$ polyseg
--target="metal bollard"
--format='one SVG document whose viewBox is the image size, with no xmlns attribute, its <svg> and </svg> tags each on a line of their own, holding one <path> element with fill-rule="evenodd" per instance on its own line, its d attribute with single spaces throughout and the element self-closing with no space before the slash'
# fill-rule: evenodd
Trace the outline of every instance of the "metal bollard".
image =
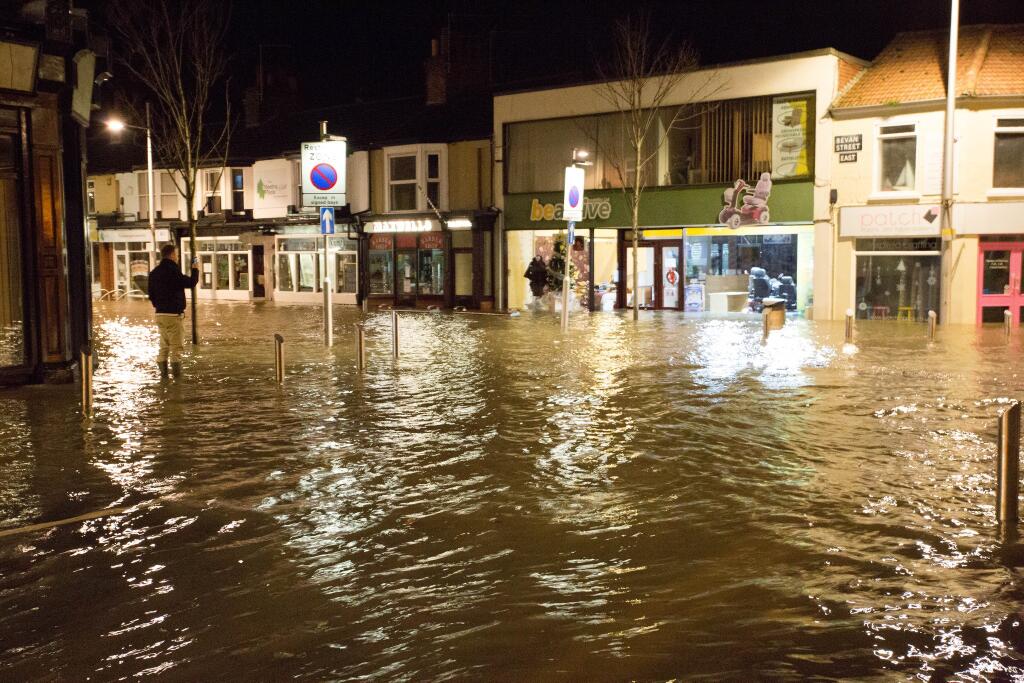
<svg viewBox="0 0 1024 683">
<path fill-rule="evenodd" d="M 853 344 L 854 340 L 854 313 L 852 309 L 847 309 L 845 321 L 845 342 L 848 344 Z"/>
<path fill-rule="evenodd" d="M 1012 321 L 1012 313 L 1009 309 L 1004 312 L 1004 334 L 1006 339 L 1009 340 L 1011 335 Z"/>
<path fill-rule="evenodd" d="M 83 344 L 80 350 L 80 363 L 82 394 L 82 414 L 86 417 L 92 417 L 93 413 L 93 362 L 91 350 L 91 346 L 88 342 Z"/>
<path fill-rule="evenodd" d="M 356 364 L 357 370 L 361 372 L 364 368 L 365 362 L 365 336 L 364 327 L 361 323 L 357 323 L 354 325 L 355 329 L 355 344 Z"/>
<path fill-rule="evenodd" d="M 283 352 L 284 339 L 282 335 L 275 333 L 274 337 L 275 347 L 275 378 L 277 383 L 283 383 L 284 377 L 284 350 Z"/>
<path fill-rule="evenodd" d="M 1014 522 L 1018 520 L 1019 501 L 1018 497 L 1019 485 L 1019 461 L 1021 430 L 1021 405 L 1019 401 L 1015 401 L 1000 415 L 998 428 L 996 508 L 997 520 L 1001 522 Z"/>
<path fill-rule="evenodd" d="M 398 311 L 393 309 L 392 312 L 392 334 L 393 356 L 398 359 L 399 356 L 399 330 Z"/>
<path fill-rule="evenodd" d="M 928 316 L 928 335 L 929 341 L 934 341 L 936 332 L 937 320 L 937 315 L 935 311 L 929 309 Z"/>
</svg>

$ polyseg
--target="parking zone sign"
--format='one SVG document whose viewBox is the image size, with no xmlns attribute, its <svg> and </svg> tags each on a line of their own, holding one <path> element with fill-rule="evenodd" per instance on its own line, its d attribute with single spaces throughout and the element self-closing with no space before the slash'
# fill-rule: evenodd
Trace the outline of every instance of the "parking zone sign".
<svg viewBox="0 0 1024 683">
<path fill-rule="evenodd" d="M 584 183 L 584 168 L 576 166 L 568 166 L 565 170 L 565 177 L 562 216 L 564 220 L 573 222 L 582 221 L 583 217 Z"/>
<path fill-rule="evenodd" d="M 347 144 L 343 139 L 317 142 L 305 142 L 301 144 L 302 207 L 344 206 L 347 202 L 345 188 L 345 176 Z"/>
</svg>

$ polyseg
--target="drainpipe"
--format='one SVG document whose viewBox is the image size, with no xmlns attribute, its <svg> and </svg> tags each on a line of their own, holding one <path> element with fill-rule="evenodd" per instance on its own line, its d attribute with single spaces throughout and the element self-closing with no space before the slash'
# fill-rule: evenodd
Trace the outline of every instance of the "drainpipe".
<svg viewBox="0 0 1024 683">
<path fill-rule="evenodd" d="M 954 231 L 952 222 L 954 159 L 954 126 L 956 95 L 956 80 L 959 8 L 959 0 L 951 0 L 948 64 L 942 164 L 942 186 L 940 219 L 941 251 L 941 297 L 940 320 L 943 325 L 949 324 L 952 298 L 952 250 Z"/>
</svg>

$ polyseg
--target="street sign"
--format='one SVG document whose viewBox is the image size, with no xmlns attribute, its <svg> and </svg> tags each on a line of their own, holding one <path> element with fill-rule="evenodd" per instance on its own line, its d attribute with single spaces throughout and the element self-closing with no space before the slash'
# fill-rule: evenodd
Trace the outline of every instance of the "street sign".
<svg viewBox="0 0 1024 683">
<path fill-rule="evenodd" d="M 324 235 L 331 235 L 335 234 L 335 209 L 332 207 L 320 207 L 320 232 Z"/>
<path fill-rule="evenodd" d="M 571 248 L 574 243 L 575 239 L 575 221 L 569 221 L 568 226 L 567 246 L 567 250 Z"/>
<path fill-rule="evenodd" d="M 301 148 L 302 206 L 309 207 L 343 206 L 347 203 L 345 190 L 346 184 L 345 172 L 346 166 L 347 144 L 343 139 L 317 142 L 303 142 Z"/>
<path fill-rule="evenodd" d="M 565 170 L 565 176 L 562 219 L 570 222 L 581 221 L 583 217 L 584 183 L 584 169 L 579 166 L 568 166 Z"/>
</svg>

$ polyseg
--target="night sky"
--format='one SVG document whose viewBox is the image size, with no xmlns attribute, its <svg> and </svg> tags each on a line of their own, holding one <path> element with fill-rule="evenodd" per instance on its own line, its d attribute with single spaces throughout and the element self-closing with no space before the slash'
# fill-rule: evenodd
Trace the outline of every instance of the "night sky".
<svg viewBox="0 0 1024 683">
<path fill-rule="evenodd" d="M 504 2 L 452 0 L 417 2 L 330 0 L 251 0 L 234 2 L 234 27 L 231 42 L 239 79 L 253 72 L 259 43 L 288 45 L 288 50 L 278 50 L 279 59 L 294 60 L 303 101 L 309 106 L 347 101 L 414 94 L 422 90 L 422 62 L 429 53 L 431 38 L 437 35 L 449 16 L 488 45 L 492 58 L 491 68 L 499 89 L 510 89 L 538 81 L 587 79 L 608 43 L 611 25 L 622 13 L 645 9 L 660 33 L 692 41 L 705 65 L 830 46 L 870 60 L 898 31 L 948 26 L 948 0 L 785 0 L 774 2 L 718 2 L 683 0 L 672 2 L 622 2 L 513 0 Z M 1024 22 L 1024 0 L 962 0 L 962 24 Z"/>
<path fill-rule="evenodd" d="M 481 41 L 491 56 L 490 71 L 498 91 L 556 82 L 592 79 L 594 64 L 603 57 L 615 20 L 626 13 L 646 10 L 660 36 L 692 41 L 705 65 L 831 46 L 869 60 L 899 31 L 947 27 L 949 0 L 782 0 L 767 2 L 690 0 L 604 3 L 596 1 L 486 0 L 438 0 L 418 2 L 334 0 L 234 0 L 228 47 L 232 61 L 233 89 L 240 91 L 255 82 L 260 44 L 268 62 L 276 62 L 295 73 L 298 83 L 297 105 L 306 108 L 363 100 L 417 95 L 423 91 L 423 61 L 429 54 L 431 40 L 449 20 Z M 961 0 L 961 24 L 1024 22 L 1024 0 Z M 104 0 L 78 0 L 101 18 Z"/>
</svg>

